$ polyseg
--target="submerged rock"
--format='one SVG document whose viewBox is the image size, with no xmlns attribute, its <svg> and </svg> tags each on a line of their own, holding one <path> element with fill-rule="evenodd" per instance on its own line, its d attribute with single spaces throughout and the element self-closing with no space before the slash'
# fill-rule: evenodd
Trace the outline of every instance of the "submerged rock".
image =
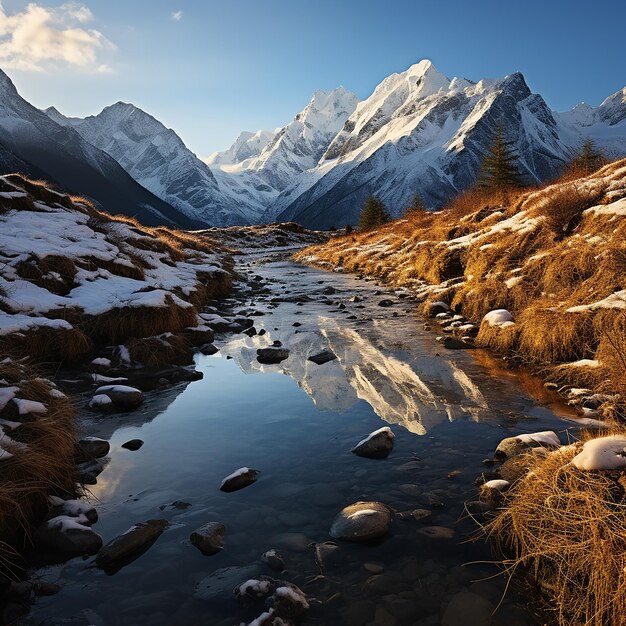
<svg viewBox="0 0 626 626">
<path fill-rule="evenodd" d="M 234 566 L 223 568 L 216 570 L 199 582 L 196 586 L 194 592 L 194 597 L 205 600 L 218 601 L 232 601 L 232 595 L 233 589 L 243 581 L 255 578 L 259 576 L 261 569 L 259 564 L 244 566 Z"/>
<path fill-rule="evenodd" d="M 278 364 L 289 357 L 289 350 L 282 348 L 277 348 L 270 347 L 266 348 L 261 348 L 257 349 L 257 361 L 262 364 Z"/>
<path fill-rule="evenodd" d="M 315 560 L 322 572 L 339 566 L 345 561 L 345 557 L 339 545 L 332 542 L 325 542 L 314 544 L 314 554 Z"/>
<path fill-rule="evenodd" d="M 279 572 L 284 570 L 285 566 L 284 561 L 281 555 L 274 549 L 269 549 L 261 556 L 261 560 L 265 563 L 272 569 Z"/>
<path fill-rule="evenodd" d="M 336 359 L 336 355 L 330 350 L 324 350 L 324 351 L 308 357 L 308 360 L 318 365 L 321 365 Z"/>
<path fill-rule="evenodd" d="M 207 356 L 211 356 L 215 354 L 219 351 L 217 347 L 213 344 L 211 343 L 207 343 L 202 345 L 198 348 L 198 351 L 202 354 Z"/>
<path fill-rule="evenodd" d="M 242 489 L 254 483 L 257 479 L 260 472 L 257 470 L 244 467 L 237 470 L 223 480 L 220 487 L 221 491 L 229 493 Z"/>
<path fill-rule="evenodd" d="M 445 336 L 441 337 L 437 337 L 437 341 L 439 341 L 446 349 L 455 350 L 463 350 L 472 349 L 475 347 L 472 344 L 457 338 L 450 336 Z"/>
<path fill-rule="evenodd" d="M 395 436 L 392 430 L 388 427 L 383 427 L 373 432 L 366 438 L 359 442 L 350 452 L 362 457 L 379 459 L 387 457 L 392 450 Z"/>
<path fill-rule="evenodd" d="M 135 560 L 150 548 L 169 524 L 165 519 L 154 519 L 143 522 L 137 523 L 125 532 L 112 540 L 103 547 L 96 556 L 96 564 L 105 570 L 116 571 L 125 565 Z"/>
<path fill-rule="evenodd" d="M 224 545 L 225 525 L 219 522 L 209 522 L 191 533 L 190 538 L 191 543 L 198 548 L 203 555 L 208 556 L 214 555 L 223 549 Z"/>
<path fill-rule="evenodd" d="M 392 516 L 391 510 L 385 505 L 379 502 L 370 501 L 355 503 L 344 508 L 335 519 L 329 532 L 332 538 L 353 542 L 365 542 L 379 538 L 387 534 L 390 527 Z"/>
</svg>

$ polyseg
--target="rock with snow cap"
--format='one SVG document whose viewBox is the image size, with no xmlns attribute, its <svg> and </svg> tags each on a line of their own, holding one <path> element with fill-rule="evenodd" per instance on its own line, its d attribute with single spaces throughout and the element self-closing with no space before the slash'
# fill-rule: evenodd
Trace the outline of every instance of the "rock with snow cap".
<svg viewBox="0 0 626 626">
<path fill-rule="evenodd" d="M 555 448 L 561 446 L 558 436 L 552 431 L 544 431 L 535 433 L 527 433 L 503 439 L 498 445 L 494 454 L 494 458 L 500 460 L 513 457 L 535 447 L 544 447 Z"/>
<path fill-rule="evenodd" d="M 388 427 L 383 427 L 373 432 L 364 439 L 359 442 L 351 451 L 355 454 L 362 457 L 379 459 L 386 458 L 392 450 L 394 442 L 395 436 L 392 430 Z"/>
<path fill-rule="evenodd" d="M 273 570 L 279 572 L 285 570 L 285 564 L 283 559 L 281 555 L 274 549 L 270 549 L 263 553 L 260 559 L 269 566 Z"/>
<path fill-rule="evenodd" d="M 262 599 L 267 598 L 273 594 L 277 587 L 277 583 L 273 578 L 265 576 L 260 576 L 243 581 L 233 589 L 233 595 L 240 604 L 246 605 L 250 605 Z"/>
<path fill-rule="evenodd" d="M 228 493 L 240 490 L 254 483 L 257 479 L 260 472 L 258 470 L 245 467 L 242 467 L 225 478 L 220 485 L 220 490 Z"/>
<path fill-rule="evenodd" d="M 141 405 L 144 400 L 144 396 L 143 392 L 136 388 L 124 385 L 106 385 L 96 389 L 95 396 L 108 396 L 114 405 L 121 409 L 133 409 Z"/>
<path fill-rule="evenodd" d="M 102 547 L 102 538 L 88 526 L 89 521 L 85 515 L 75 516 L 59 515 L 41 524 L 34 530 L 33 539 L 36 546 L 47 549 L 64 557 L 70 557 L 96 554 Z"/>
<path fill-rule="evenodd" d="M 78 441 L 79 454 L 81 458 L 90 459 L 96 459 L 104 457 L 110 452 L 110 445 L 108 441 L 97 437 L 86 437 Z"/>
<path fill-rule="evenodd" d="M 392 516 L 392 510 L 381 502 L 369 501 L 367 502 L 357 502 L 346 507 L 337 515 L 330 529 L 330 534 L 333 538 L 351 542 L 366 542 L 383 537 L 389 532 Z"/>
</svg>

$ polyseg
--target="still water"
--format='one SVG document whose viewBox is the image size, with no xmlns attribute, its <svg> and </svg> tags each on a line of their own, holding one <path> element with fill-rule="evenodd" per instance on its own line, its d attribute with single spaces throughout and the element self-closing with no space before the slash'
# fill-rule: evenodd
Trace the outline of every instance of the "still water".
<svg viewBox="0 0 626 626">
<path fill-rule="evenodd" d="M 212 357 L 198 356 L 196 364 L 204 379 L 148 395 L 145 406 L 130 414 L 95 418 L 85 413 L 83 423 L 86 433 L 111 439 L 110 463 L 90 491 L 101 518 L 94 528 L 107 542 L 140 520 L 166 518 L 171 526 L 145 554 L 110 577 L 82 558 L 39 571 L 40 576 L 64 586 L 57 595 L 38 599 L 27 624 L 166 625 L 236 625 L 250 622 L 263 608 L 238 606 L 228 591 L 211 598 L 198 592 L 207 576 L 219 568 L 235 567 L 233 586 L 256 573 L 277 576 L 258 560 L 263 552 L 274 547 L 283 557 L 287 571 L 279 576 L 301 587 L 312 605 L 301 624 L 341 625 L 534 624 L 521 597 L 503 593 L 506 581 L 496 575 L 485 541 L 468 542 L 478 527 L 465 513 L 465 501 L 476 499 L 475 479 L 501 438 L 522 432 L 572 428 L 567 410 L 546 394 L 539 380 L 498 370 L 495 361 L 479 351 L 447 351 L 437 343 L 434 332 L 425 330 L 414 303 L 391 292 L 379 293 L 371 282 L 297 266 L 289 262 L 261 260 L 240 267 L 255 276 L 261 291 L 243 291 L 226 304 L 234 311 L 255 312 L 255 328 L 267 330 L 263 336 L 225 335 L 215 341 L 221 352 Z M 395 518 L 388 537 L 376 545 L 341 544 L 340 556 L 321 573 L 310 544 L 330 540 L 329 528 L 340 508 L 359 500 L 380 500 L 399 512 L 420 508 L 432 513 L 422 520 Z M 388 424 L 396 435 L 394 450 L 386 460 L 371 460 L 352 455 L 349 450 L 370 432 Z M 211 520 L 226 524 L 225 549 L 213 556 L 203 556 L 189 541 L 189 533 Z M 233 494 L 218 491 L 222 478 L 243 465 L 261 471 L 257 483 Z M 280 365 L 260 365 L 255 350 L 276 340 L 291 352 Z M 306 359 L 326 348 L 339 358 L 319 366 Z M 120 445 L 137 437 L 145 442 L 141 450 L 130 452 Z M 377 306 L 382 297 L 394 300 L 391 308 Z M 189 503 L 179 509 L 173 502 Z"/>
</svg>

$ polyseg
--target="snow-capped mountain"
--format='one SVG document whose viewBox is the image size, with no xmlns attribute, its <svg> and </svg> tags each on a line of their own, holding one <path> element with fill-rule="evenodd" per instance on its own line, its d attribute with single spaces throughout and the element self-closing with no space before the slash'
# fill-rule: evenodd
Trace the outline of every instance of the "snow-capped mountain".
<svg viewBox="0 0 626 626">
<path fill-rule="evenodd" d="M 315 229 L 355 223 L 366 196 L 376 194 L 386 203 L 392 215 L 400 215 L 414 194 L 419 193 L 427 206 L 436 209 L 473 184 L 499 125 L 518 153 L 520 171 L 529 183 L 549 181 L 560 173 L 576 149 L 589 137 L 612 158 L 626 156 L 626 88 L 610 96 L 597 108 L 582 104 L 565 113 L 553 113 L 540 95 L 532 93 L 520 72 L 501 79 L 471 80 L 445 77 L 426 59 L 384 79 L 363 102 L 342 87 L 329 92 L 317 91 L 303 110 L 278 131 L 242 132 L 229 150 L 213 153 L 204 163 L 188 150 L 176 133 L 133 105 L 118 103 L 85 120 L 65 118 L 53 108 L 46 111 L 52 120 L 76 131 L 91 144 L 115 158 L 137 181 L 187 216 L 212 226 L 293 220 Z M 20 155 L 5 155 L 0 146 L 0 164 Z"/>
<path fill-rule="evenodd" d="M 271 143 L 279 129 L 276 131 L 270 131 L 260 130 L 255 133 L 247 131 L 242 131 L 231 147 L 224 151 L 212 153 L 206 160 L 207 165 L 230 165 L 239 163 L 253 157 L 259 156 L 264 149 Z"/>
<path fill-rule="evenodd" d="M 571 157 L 571 152 L 589 135 L 602 147 L 617 147 L 626 155 L 626 125 L 619 125 L 621 104 L 606 100 L 590 117 L 598 122 L 585 129 L 563 116 L 555 117 L 539 94 L 532 94 L 521 74 L 516 73 L 499 80 L 482 80 L 477 83 L 456 78 L 449 80 L 435 69 L 430 61 L 422 61 L 400 74 L 395 74 L 385 79 L 368 99 L 360 104 L 333 141 L 317 166 L 279 196 L 275 203 L 278 220 L 295 220 L 308 226 L 323 227 L 355 223 L 364 199 L 375 193 L 386 203 L 394 215 L 399 215 L 408 204 L 412 195 L 418 192 L 429 207 L 438 207 L 475 182 L 481 164 L 500 124 L 517 151 L 519 169 L 529 183 L 545 181 L 556 176 Z M 610 133 L 601 133 L 610 125 Z"/>
<path fill-rule="evenodd" d="M 82 119 L 65 117 L 52 107 L 46 110 L 47 114 L 57 122 L 73 128 L 86 140 L 112 156 L 140 184 L 190 218 L 206 224 L 225 226 L 246 223 L 257 216 L 248 214 L 244 205 L 233 202 L 222 193 L 210 168 L 188 149 L 177 134 L 147 113 L 131 104 L 119 102 L 105 108 L 97 115 Z"/>
<path fill-rule="evenodd" d="M 61 125 L 22 98 L 7 75 L 0 71 L 0 173 L 20 172 L 33 177 L 46 179 L 69 191 L 86 196 L 110 212 L 136 216 L 146 224 L 175 224 L 187 227 L 194 226 L 197 222 L 186 217 L 141 186 L 109 155 L 83 139 L 74 129 Z"/>
</svg>

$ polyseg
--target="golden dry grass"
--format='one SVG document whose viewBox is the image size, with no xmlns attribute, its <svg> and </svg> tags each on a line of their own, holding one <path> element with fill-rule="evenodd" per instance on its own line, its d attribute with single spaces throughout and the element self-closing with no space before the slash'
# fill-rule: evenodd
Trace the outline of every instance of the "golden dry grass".
<svg viewBox="0 0 626 626">
<path fill-rule="evenodd" d="M 374 231 L 335 238 L 326 244 L 310 247 L 295 255 L 296 260 L 327 269 L 341 267 L 346 271 L 372 276 L 393 286 L 413 287 L 428 300 L 445 300 L 456 311 L 478 324 L 489 310 L 504 308 L 512 312 L 516 326 L 514 330 L 482 326 L 477 339 L 478 345 L 516 356 L 523 361 L 543 369 L 584 358 L 605 361 L 592 376 L 606 382 L 607 371 L 611 384 L 621 386 L 626 368 L 613 354 L 607 331 L 611 314 L 599 309 L 570 313 L 568 308 L 593 304 L 626 287 L 626 219 L 620 210 L 610 211 L 608 205 L 626 198 L 626 159 L 605 166 L 589 176 L 579 179 L 569 177 L 540 189 L 520 190 L 510 195 L 506 202 L 474 192 L 463 194 L 447 208 L 435 214 L 411 214 Z M 561 368 L 557 375 L 562 379 L 568 370 Z M 570 369 L 579 376 L 582 371 Z"/>
<path fill-rule="evenodd" d="M 527 456 L 531 472 L 516 483 L 508 493 L 506 505 L 485 528 L 508 572 L 524 576 L 526 580 L 539 587 L 545 600 L 546 613 L 551 615 L 551 620 L 563 626 L 579 625 L 600 626 L 623 624 L 626 613 L 626 500 L 624 475 L 619 472 L 581 471 L 569 463 L 579 448 L 576 444 L 541 458 L 531 455 Z"/>
<path fill-rule="evenodd" d="M 6 430 L 13 440 L 26 444 L 27 449 L 15 449 L 7 445 L 14 456 L 3 461 L 0 470 L 0 535 L 4 543 L 18 549 L 28 543 L 31 523 L 40 518 L 48 510 L 48 496 L 52 493 L 67 496 L 76 495 L 74 459 L 76 435 L 74 420 L 74 407 L 68 398 L 50 396 L 51 385 L 42 379 L 34 377 L 30 366 L 13 361 L 0 363 L 0 377 L 20 388 L 19 397 L 44 403 L 48 409 L 47 413 L 38 415 L 36 421 L 25 423 L 13 431 Z M 14 564 L 5 552 L 0 558 L 0 571 L 8 572 Z"/>
</svg>

